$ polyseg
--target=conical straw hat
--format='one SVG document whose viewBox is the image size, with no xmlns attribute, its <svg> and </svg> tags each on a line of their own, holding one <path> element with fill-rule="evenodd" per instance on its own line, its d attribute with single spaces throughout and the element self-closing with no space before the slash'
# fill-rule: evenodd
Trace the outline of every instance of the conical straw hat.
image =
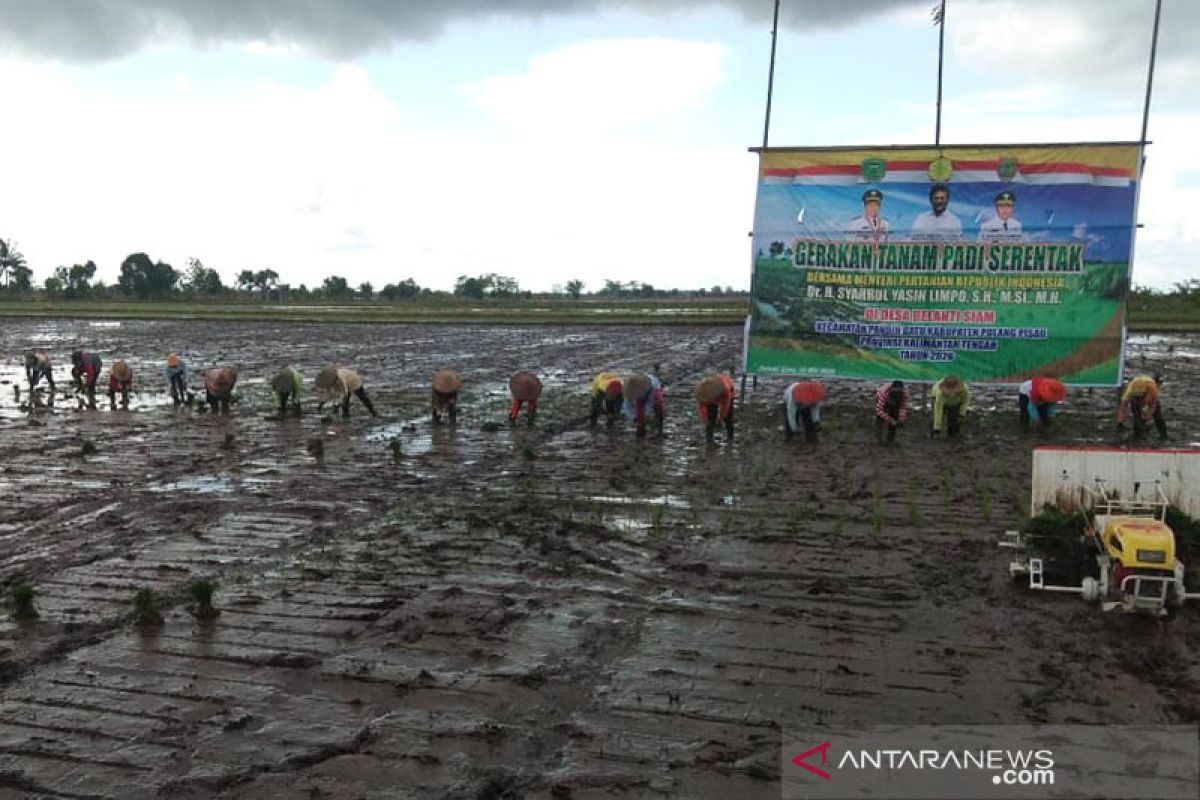
<svg viewBox="0 0 1200 800">
<path fill-rule="evenodd" d="M 542 385 L 540 379 L 532 373 L 522 371 L 514 374 L 510 380 L 510 390 L 514 399 L 526 402 L 537 400 L 542 390 Z"/>
<path fill-rule="evenodd" d="M 642 373 L 631 375 L 625 382 L 625 396 L 633 400 L 639 400 L 645 397 L 650 392 L 652 385 L 649 377 Z"/>
<path fill-rule="evenodd" d="M 126 382 L 132 378 L 132 369 L 125 360 L 118 360 L 113 365 L 111 372 L 113 377 L 119 382 Z"/>
<path fill-rule="evenodd" d="M 435 373 L 433 377 L 433 389 L 442 394 L 448 394 L 456 392 L 461 388 L 462 382 L 457 373 L 451 370 L 442 370 Z"/>
<path fill-rule="evenodd" d="M 795 384 L 792 389 L 792 399 L 797 405 L 806 406 L 812 405 L 819 402 L 825 398 L 825 388 L 821 383 L 813 381 L 803 381 Z"/>
<path fill-rule="evenodd" d="M 695 395 L 698 401 L 702 403 L 714 403 L 720 401 L 724 396 L 726 392 L 726 388 L 724 382 L 716 375 L 711 375 L 700 381 L 695 390 Z"/>
<path fill-rule="evenodd" d="M 271 385 L 273 391 L 279 394 L 288 394 L 295 390 L 295 374 L 291 368 L 283 368 L 272 378 Z"/>
<path fill-rule="evenodd" d="M 1061 381 L 1055 378 L 1046 378 L 1041 386 L 1042 394 L 1047 401 L 1057 403 L 1065 399 L 1067 395 L 1067 388 Z"/>
<path fill-rule="evenodd" d="M 339 378 L 336 366 L 330 365 L 323 368 L 317 375 L 315 379 L 315 386 L 319 389 L 323 390 L 330 389 L 337 385 Z"/>
</svg>

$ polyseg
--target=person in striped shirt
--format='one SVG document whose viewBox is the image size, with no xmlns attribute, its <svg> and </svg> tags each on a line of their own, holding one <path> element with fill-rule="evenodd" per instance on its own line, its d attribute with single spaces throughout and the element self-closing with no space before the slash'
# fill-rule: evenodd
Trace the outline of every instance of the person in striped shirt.
<svg viewBox="0 0 1200 800">
<path fill-rule="evenodd" d="M 909 393 L 903 382 L 898 380 L 882 384 L 877 390 L 875 396 L 875 430 L 877 441 L 881 443 L 895 443 L 898 429 L 906 424 L 909 404 Z"/>
</svg>

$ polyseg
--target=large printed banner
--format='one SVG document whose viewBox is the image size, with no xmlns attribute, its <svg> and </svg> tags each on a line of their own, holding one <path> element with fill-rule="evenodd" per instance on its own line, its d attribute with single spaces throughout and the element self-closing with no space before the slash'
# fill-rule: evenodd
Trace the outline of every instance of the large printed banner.
<svg viewBox="0 0 1200 800">
<path fill-rule="evenodd" d="M 935 380 L 949 372 L 971 381 L 1018 383 L 1034 375 L 1053 375 L 1075 385 L 1114 385 L 1120 382 L 1124 336 L 1124 306 L 1132 247 L 1141 148 L 1136 144 L 833 149 L 772 149 L 762 150 L 753 240 L 754 258 L 753 298 L 745 356 L 748 372 L 882 379 Z"/>
</svg>

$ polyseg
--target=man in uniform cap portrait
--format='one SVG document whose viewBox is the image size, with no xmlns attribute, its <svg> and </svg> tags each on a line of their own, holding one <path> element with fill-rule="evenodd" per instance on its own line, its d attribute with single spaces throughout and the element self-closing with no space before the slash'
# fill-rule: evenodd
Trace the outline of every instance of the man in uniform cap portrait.
<svg viewBox="0 0 1200 800">
<path fill-rule="evenodd" d="M 849 221 L 847 231 L 853 239 L 878 242 L 886 238 L 889 228 L 889 222 L 881 216 L 880 212 L 883 195 L 879 189 L 869 189 L 862 194 L 863 214 Z"/>
<path fill-rule="evenodd" d="M 995 198 L 995 216 L 981 224 L 979 235 L 980 241 L 1001 241 L 1018 239 L 1022 238 L 1022 227 L 1020 222 L 1012 216 L 1016 200 L 1015 193 L 1010 190 L 1005 190 L 998 193 Z"/>
</svg>

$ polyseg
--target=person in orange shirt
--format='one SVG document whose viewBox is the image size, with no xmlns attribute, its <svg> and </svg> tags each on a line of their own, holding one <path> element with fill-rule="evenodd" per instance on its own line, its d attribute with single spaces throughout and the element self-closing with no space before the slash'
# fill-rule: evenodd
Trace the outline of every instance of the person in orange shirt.
<svg viewBox="0 0 1200 800">
<path fill-rule="evenodd" d="M 1144 435 L 1146 423 L 1153 420 L 1160 439 L 1167 436 L 1166 427 L 1159 402 L 1160 376 L 1143 376 L 1132 378 L 1122 395 L 1118 411 L 1118 430 L 1124 430 L 1126 419 L 1132 415 L 1135 438 Z"/>
<path fill-rule="evenodd" d="M 734 432 L 733 403 L 735 393 L 733 379 L 722 372 L 705 378 L 696 386 L 695 393 L 698 404 L 698 413 L 706 424 L 706 436 L 709 440 L 713 439 L 717 424 L 723 421 L 728 439 L 732 439 Z"/>
</svg>

